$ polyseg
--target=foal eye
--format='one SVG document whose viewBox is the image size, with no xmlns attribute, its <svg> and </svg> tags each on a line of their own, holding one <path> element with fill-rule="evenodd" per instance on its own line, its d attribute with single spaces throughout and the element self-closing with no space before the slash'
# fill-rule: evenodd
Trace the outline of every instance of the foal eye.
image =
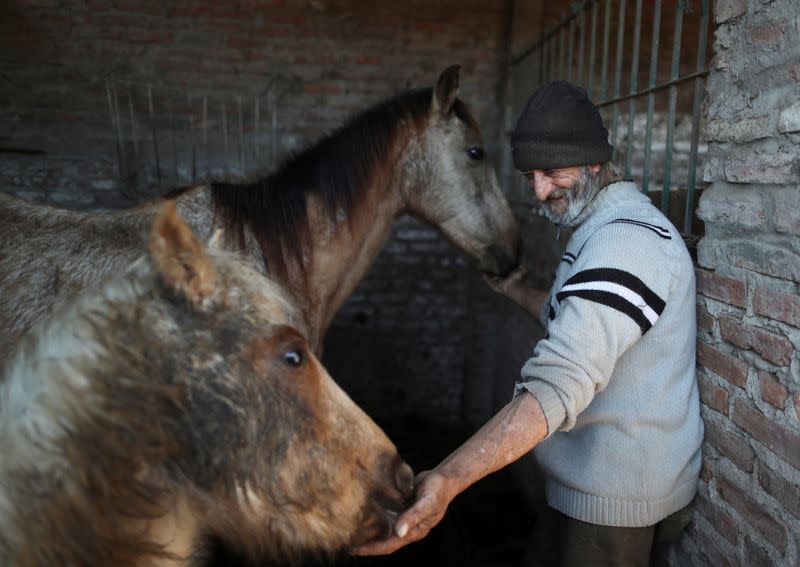
<svg viewBox="0 0 800 567">
<path fill-rule="evenodd" d="M 467 149 L 467 154 L 469 158 L 475 161 L 483 160 L 484 155 L 484 151 L 481 147 L 477 146 L 472 146 Z"/>
<path fill-rule="evenodd" d="M 301 351 L 292 350 L 294 351 L 289 351 L 283 354 L 283 361 L 290 366 L 297 367 L 301 365 L 303 361 L 303 355 Z"/>
</svg>

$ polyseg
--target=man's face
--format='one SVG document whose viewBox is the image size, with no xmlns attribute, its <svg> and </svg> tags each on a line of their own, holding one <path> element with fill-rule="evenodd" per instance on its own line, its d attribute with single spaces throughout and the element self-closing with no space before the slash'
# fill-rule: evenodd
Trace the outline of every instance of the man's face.
<svg viewBox="0 0 800 567">
<path fill-rule="evenodd" d="M 586 166 L 578 166 L 548 170 L 531 170 L 525 173 L 529 187 L 541 204 L 544 215 L 552 222 L 556 224 L 569 226 L 583 210 L 588 202 L 595 195 L 599 179 L 597 173 L 601 167 L 597 164 Z"/>
</svg>

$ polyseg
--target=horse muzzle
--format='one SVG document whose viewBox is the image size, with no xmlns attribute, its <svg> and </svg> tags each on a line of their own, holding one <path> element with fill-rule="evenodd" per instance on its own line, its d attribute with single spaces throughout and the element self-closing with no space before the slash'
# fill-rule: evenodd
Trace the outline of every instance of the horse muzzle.
<svg viewBox="0 0 800 567">
<path fill-rule="evenodd" d="M 522 248 L 522 243 L 519 239 L 514 245 L 511 250 L 498 245 L 487 246 L 485 258 L 480 268 L 483 272 L 490 276 L 504 278 L 519 266 Z"/>
<path fill-rule="evenodd" d="M 414 473 L 410 466 L 398 456 L 391 458 L 387 455 L 382 464 L 384 469 L 380 477 L 389 480 L 377 486 L 371 495 L 365 510 L 365 516 L 361 528 L 354 535 L 350 543 L 351 548 L 374 540 L 389 537 L 392 533 L 397 516 L 412 504 L 414 492 Z"/>
</svg>

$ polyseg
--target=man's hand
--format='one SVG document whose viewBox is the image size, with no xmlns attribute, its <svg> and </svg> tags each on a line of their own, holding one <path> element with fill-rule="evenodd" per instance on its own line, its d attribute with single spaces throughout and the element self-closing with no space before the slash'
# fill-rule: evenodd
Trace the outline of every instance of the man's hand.
<svg viewBox="0 0 800 567">
<path fill-rule="evenodd" d="M 351 550 L 351 554 L 364 556 L 389 554 L 409 544 L 424 538 L 442 519 L 452 498 L 447 492 L 445 478 L 436 471 L 425 471 L 418 474 L 415 480 L 416 490 L 416 496 L 414 504 L 397 518 L 393 534 L 389 538 L 360 546 Z"/>
</svg>

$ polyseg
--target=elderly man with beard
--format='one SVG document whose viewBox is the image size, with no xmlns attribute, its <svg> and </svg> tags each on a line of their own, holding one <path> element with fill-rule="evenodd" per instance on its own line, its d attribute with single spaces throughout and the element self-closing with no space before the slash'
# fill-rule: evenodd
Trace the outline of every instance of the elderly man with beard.
<svg viewBox="0 0 800 567">
<path fill-rule="evenodd" d="M 546 510 L 537 519 L 524 564 L 570 566 L 640 566 L 663 563 L 665 544 L 676 541 L 688 519 L 699 476 L 703 432 L 695 373 L 695 283 L 693 265 L 679 232 L 631 181 L 622 179 L 610 161 L 613 150 L 599 113 L 582 89 L 558 80 L 539 89 L 530 97 L 517 122 L 511 140 L 514 164 L 525 176 L 546 217 L 556 225 L 574 229 L 557 269 L 549 293 L 528 288 L 520 272 L 490 285 L 532 313 L 542 315 L 546 332 L 523 367 L 511 401 L 434 469 L 418 474 L 415 503 L 398 517 L 393 537 L 354 550 L 361 555 L 385 554 L 424 537 L 442 519 L 452 499 L 474 483 L 532 451 L 545 475 Z"/>
</svg>

